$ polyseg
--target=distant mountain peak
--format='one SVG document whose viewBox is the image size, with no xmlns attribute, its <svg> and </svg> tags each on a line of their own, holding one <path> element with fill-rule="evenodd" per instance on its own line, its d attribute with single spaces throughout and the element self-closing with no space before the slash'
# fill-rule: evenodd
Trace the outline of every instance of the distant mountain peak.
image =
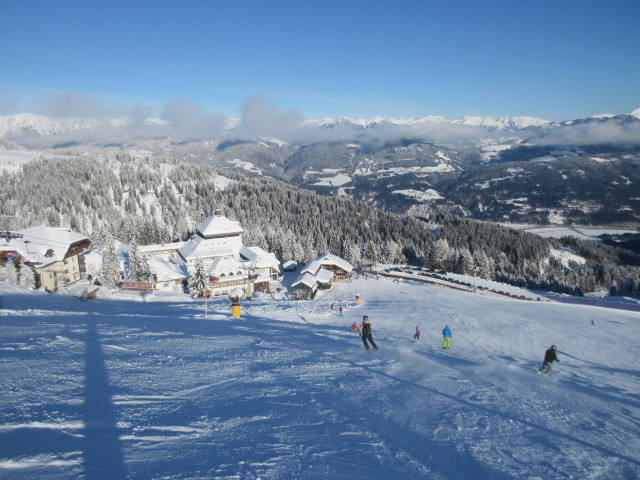
<svg viewBox="0 0 640 480">
<path fill-rule="evenodd" d="M 551 122 L 540 118 L 525 116 L 503 117 L 496 118 L 492 117 L 469 116 L 465 116 L 459 119 L 450 119 L 440 116 L 431 116 L 403 118 L 377 116 L 372 118 L 357 118 L 347 117 L 327 118 L 308 120 L 306 125 L 324 128 L 335 128 L 346 127 L 364 129 L 374 128 L 381 125 L 410 126 L 416 126 L 432 124 L 449 124 L 481 127 L 491 129 L 523 129 L 531 127 L 548 126 Z"/>
</svg>

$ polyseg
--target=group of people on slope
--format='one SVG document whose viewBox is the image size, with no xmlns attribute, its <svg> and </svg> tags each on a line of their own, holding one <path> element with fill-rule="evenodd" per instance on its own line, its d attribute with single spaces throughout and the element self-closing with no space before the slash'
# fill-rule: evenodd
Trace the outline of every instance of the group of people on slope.
<svg viewBox="0 0 640 480">
<path fill-rule="evenodd" d="M 369 342 L 375 351 L 379 348 L 373 340 L 372 334 L 373 330 L 373 326 L 368 317 L 365 315 L 359 327 L 355 322 L 351 326 L 351 331 L 357 331 L 361 337 L 364 345 L 367 350 L 370 348 Z M 444 326 L 443 335 L 444 339 L 442 348 L 446 349 L 450 349 L 451 339 L 452 334 L 448 326 Z M 415 330 L 414 339 L 420 339 L 420 327 L 416 325 Z"/>
<path fill-rule="evenodd" d="M 358 331 L 358 332 L 362 339 L 365 349 L 370 350 L 370 345 L 375 350 L 379 349 L 372 336 L 373 330 L 373 326 L 368 318 L 365 314 L 359 328 L 355 322 L 351 326 L 351 331 Z M 556 345 L 551 345 L 550 348 L 546 350 L 543 363 L 538 370 L 541 373 L 550 373 L 552 369 L 552 363 L 555 361 L 559 362 Z M 442 349 L 450 349 L 451 345 L 451 339 L 452 335 L 451 330 L 447 325 L 443 330 L 443 340 Z M 414 339 L 420 339 L 420 327 L 416 325 L 415 330 Z"/>
</svg>

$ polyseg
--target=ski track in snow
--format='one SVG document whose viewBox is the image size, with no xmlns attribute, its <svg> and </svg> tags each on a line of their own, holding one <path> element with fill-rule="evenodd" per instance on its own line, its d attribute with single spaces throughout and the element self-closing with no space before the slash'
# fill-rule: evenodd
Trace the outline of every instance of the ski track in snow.
<svg viewBox="0 0 640 480">
<path fill-rule="evenodd" d="M 495 298 L 416 283 L 363 280 L 336 285 L 313 301 L 288 302 L 263 295 L 242 304 L 242 318 L 233 319 L 226 299 L 210 299 L 206 318 L 202 302 L 184 297 L 81 301 L 69 297 L 30 291 L 0 283 L 5 305 L 0 314 L 0 477 L 4 479 L 44 478 L 223 479 L 567 479 L 634 479 L 640 477 L 640 313 L 591 307 Z M 365 351 L 357 334 L 347 330 L 352 321 L 359 323 L 364 313 L 372 320 L 379 351 Z M 550 375 L 535 374 L 546 348 L 557 343 L 561 360 Z M 441 350 L 441 331 L 446 323 L 453 329 L 452 350 Z M 412 340 L 415 324 L 421 326 L 421 340 Z M 361 305 L 354 305 L 355 292 L 360 293 Z"/>
</svg>

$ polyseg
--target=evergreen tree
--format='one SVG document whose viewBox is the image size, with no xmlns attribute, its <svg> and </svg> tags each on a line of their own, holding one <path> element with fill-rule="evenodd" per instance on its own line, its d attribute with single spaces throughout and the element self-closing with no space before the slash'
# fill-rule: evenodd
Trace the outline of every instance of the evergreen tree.
<svg viewBox="0 0 640 480">
<path fill-rule="evenodd" d="M 13 262 L 7 262 L 5 266 L 5 270 L 4 281 L 11 284 L 18 285 L 18 275 L 16 267 Z"/>
<path fill-rule="evenodd" d="M 342 240 L 340 233 L 335 229 L 331 231 L 329 237 L 329 253 L 337 256 L 341 256 L 342 250 L 341 248 Z"/>
<path fill-rule="evenodd" d="M 432 271 L 436 268 L 436 243 L 429 239 L 426 243 L 425 249 L 424 262 L 424 266 L 427 270 Z"/>
<path fill-rule="evenodd" d="M 129 254 L 129 278 L 135 281 L 139 281 L 144 274 L 148 273 L 149 269 L 148 263 L 145 255 L 141 253 L 137 244 L 134 240 L 130 245 Z"/>
<path fill-rule="evenodd" d="M 203 264 L 199 259 L 195 265 L 195 269 L 193 274 L 191 278 L 189 279 L 188 284 L 189 293 L 192 298 L 199 298 L 203 297 L 206 291 L 208 291 L 208 278 L 205 273 Z"/>
<path fill-rule="evenodd" d="M 377 245 L 373 241 L 369 240 L 365 245 L 364 254 L 364 259 L 367 260 L 373 264 L 377 264 L 379 261 L 379 253 Z"/>
<path fill-rule="evenodd" d="M 302 255 L 299 260 L 304 264 L 306 264 L 310 262 L 317 257 L 318 253 L 313 241 L 311 235 L 307 233 L 304 237 L 302 241 Z"/>
<path fill-rule="evenodd" d="M 450 258 L 454 252 L 450 247 L 446 239 L 442 238 L 436 241 L 435 248 L 435 264 L 442 272 L 446 272 L 450 271 Z"/>
<path fill-rule="evenodd" d="M 356 263 L 357 260 L 354 259 L 355 245 L 350 235 L 346 235 L 348 236 L 343 237 L 340 248 L 340 252 L 338 256 L 352 264 Z"/>
<path fill-rule="evenodd" d="M 398 243 L 393 240 L 389 240 L 384 246 L 383 253 L 382 258 L 383 256 L 382 262 L 385 263 L 392 264 L 403 263 L 403 249 Z"/>
<path fill-rule="evenodd" d="M 35 273 L 33 269 L 27 265 L 23 264 L 20 269 L 19 282 L 20 285 L 28 287 L 34 289 L 36 288 L 36 282 Z"/>
<path fill-rule="evenodd" d="M 100 274 L 100 280 L 103 285 L 111 289 L 116 287 L 121 278 L 121 270 L 120 259 L 116 250 L 115 240 L 112 235 L 108 235 L 103 255 L 103 263 Z"/>
</svg>

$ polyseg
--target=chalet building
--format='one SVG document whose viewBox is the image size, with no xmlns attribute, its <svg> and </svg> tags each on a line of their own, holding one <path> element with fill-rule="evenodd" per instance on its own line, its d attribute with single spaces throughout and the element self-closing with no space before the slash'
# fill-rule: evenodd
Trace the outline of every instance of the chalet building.
<svg viewBox="0 0 640 480">
<path fill-rule="evenodd" d="M 315 276 L 309 273 L 305 273 L 298 276 L 298 277 L 292 285 L 291 292 L 291 298 L 295 300 L 306 300 L 315 298 L 315 296 L 318 290 L 318 283 Z"/>
<path fill-rule="evenodd" d="M 183 265 L 170 262 L 157 257 L 149 257 L 148 263 L 151 276 L 150 280 L 154 289 L 161 292 L 176 293 L 183 293 L 183 283 L 186 273 Z"/>
<path fill-rule="evenodd" d="M 3 238 L 0 242 L 0 258 L 5 260 L 10 259 L 16 263 L 33 268 L 36 274 L 37 287 L 52 291 L 56 291 L 81 279 L 81 275 L 85 272 L 84 260 L 81 254 L 89 248 L 90 241 L 87 236 L 67 229 L 42 226 L 37 226 L 14 232 L 9 239 Z"/>
<path fill-rule="evenodd" d="M 187 266 L 192 268 L 198 260 L 206 265 L 218 258 L 226 256 L 233 258 L 238 258 L 242 247 L 242 234 L 244 231 L 237 222 L 230 220 L 222 214 L 218 209 L 213 216 L 196 226 L 196 234 L 189 240 L 182 245 L 177 251 L 180 256 Z"/>
<path fill-rule="evenodd" d="M 302 269 L 297 279 L 293 282 L 291 296 L 295 299 L 307 299 L 314 298 L 318 290 L 329 289 L 333 282 L 344 280 L 350 273 L 353 270 L 353 266 L 341 258 L 331 254 L 325 254 L 318 257 Z"/>
<path fill-rule="evenodd" d="M 218 209 L 213 216 L 196 226 L 196 234 L 190 239 L 177 249 L 177 254 L 189 271 L 193 273 L 196 262 L 201 261 L 210 280 L 210 290 L 212 295 L 227 295 L 233 290 L 239 287 L 250 292 L 271 292 L 272 283 L 280 279 L 280 264 L 274 254 L 265 251 L 258 247 L 248 247 L 243 245 L 242 240 L 243 231 L 238 222 L 230 220 Z"/>
</svg>

